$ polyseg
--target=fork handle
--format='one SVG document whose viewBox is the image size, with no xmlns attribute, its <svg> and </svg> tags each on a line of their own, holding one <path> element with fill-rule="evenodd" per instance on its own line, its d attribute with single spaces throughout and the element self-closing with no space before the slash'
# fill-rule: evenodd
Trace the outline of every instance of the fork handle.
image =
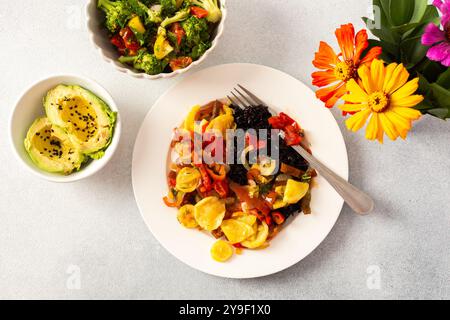
<svg viewBox="0 0 450 320">
<path fill-rule="evenodd" d="M 374 208 L 374 201 L 366 194 L 332 171 L 304 149 L 299 146 L 294 146 L 293 148 L 315 169 L 317 170 L 319 174 L 323 176 L 344 200 L 356 213 L 363 215 L 370 213 Z"/>
</svg>

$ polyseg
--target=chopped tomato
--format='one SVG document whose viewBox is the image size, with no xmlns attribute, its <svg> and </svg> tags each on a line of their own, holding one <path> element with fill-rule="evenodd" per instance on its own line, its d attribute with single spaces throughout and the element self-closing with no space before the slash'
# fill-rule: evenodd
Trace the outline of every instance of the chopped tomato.
<svg viewBox="0 0 450 320">
<path fill-rule="evenodd" d="M 177 38 L 177 44 L 180 45 L 185 35 L 186 34 L 184 29 L 182 27 L 180 23 L 176 22 L 177 23 L 172 24 L 171 28 L 171 32 L 175 34 Z"/>
<path fill-rule="evenodd" d="M 286 126 L 292 125 L 296 122 L 286 114 L 285 113 L 281 113 L 277 116 L 271 117 L 269 120 L 270 125 L 275 129 L 283 130 Z"/>
<path fill-rule="evenodd" d="M 177 57 L 179 58 L 172 59 L 170 62 L 170 66 L 173 71 L 180 70 L 178 69 L 183 69 L 189 66 L 193 61 L 191 57 Z"/>
<path fill-rule="evenodd" d="M 198 18 L 204 18 L 208 16 L 208 11 L 200 7 L 194 6 L 190 9 L 192 15 L 197 17 Z"/>
<path fill-rule="evenodd" d="M 139 50 L 141 46 L 140 45 L 134 33 L 130 27 L 126 27 L 122 29 L 121 29 L 120 33 L 119 33 L 123 40 L 126 48 L 130 50 L 135 51 Z"/>
<path fill-rule="evenodd" d="M 110 39 L 111 43 L 119 49 L 125 49 L 126 47 L 122 37 L 118 34 L 115 35 Z"/>
<path fill-rule="evenodd" d="M 285 141 L 288 146 L 299 145 L 303 139 L 303 133 L 301 127 L 294 120 L 284 113 L 280 113 L 278 116 L 272 117 L 269 120 L 270 125 L 275 129 L 282 130 L 285 132 Z"/>
<path fill-rule="evenodd" d="M 288 126 L 284 129 L 285 135 L 285 141 L 288 146 L 290 146 L 299 145 L 303 139 L 302 133 L 298 131 L 292 126 Z"/>
<path fill-rule="evenodd" d="M 214 190 L 218 193 L 221 198 L 225 198 L 228 196 L 229 190 L 228 183 L 226 180 L 222 180 L 220 181 L 218 180 L 214 182 Z"/>
</svg>

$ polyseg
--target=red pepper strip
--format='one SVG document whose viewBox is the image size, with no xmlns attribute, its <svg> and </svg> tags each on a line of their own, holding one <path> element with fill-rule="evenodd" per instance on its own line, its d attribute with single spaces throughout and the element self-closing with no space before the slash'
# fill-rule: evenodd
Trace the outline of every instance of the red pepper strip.
<svg viewBox="0 0 450 320">
<path fill-rule="evenodd" d="M 222 181 L 216 180 L 214 183 L 214 190 L 218 193 L 221 198 L 227 198 L 229 191 L 228 185 L 227 181 L 223 180 Z"/>
<path fill-rule="evenodd" d="M 265 221 L 268 226 L 271 226 L 272 224 L 272 217 L 269 215 L 265 217 Z"/>
<path fill-rule="evenodd" d="M 279 212 L 273 212 L 272 215 L 273 221 L 278 225 L 280 225 L 284 223 L 285 221 L 285 216 Z"/>
<path fill-rule="evenodd" d="M 208 16 L 208 11 L 200 7 L 194 6 L 192 7 L 191 7 L 190 11 L 192 15 L 197 17 L 198 18 L 204 18 Z"/>
<path fill-rule="evenodd" d="M 217 181 L 221 181 L 225 180 L 226 176 L 226 169 L 224 165 L 222 165 L 216 164 L 213 169 L 206 167 L 206 169 L 209 175 L 213 180 Z M 218 167 L 218 170 L 214 170 L 217 169 Z"/>
<path fill-rule="evenodd" d="M 177 202 L 175 201 L 171 201 L 167 196 L 163 198 L 164 203 L 169 207 L 173 208 L 176 207 L 177 207 Z"/>
<path fill-rule="evenodd" d="M 234 246 L 234 247 L 239 249 L 243 249 L 244 248 L 242 244 L 238 243 L 232 245 Z"/>
<path fill-rule="evenodd" d="M 198 168 L 201 174 L 202 182 L 202 187 L 204 187 L 205 191 L 199 190 L 203 192 L 208 192 L 212 190 L 213 188 L 213 184 L 212 186 L 211 180 L 206 169 L 206 166 L 203 164 L 198 167 Z"/>
</svg>

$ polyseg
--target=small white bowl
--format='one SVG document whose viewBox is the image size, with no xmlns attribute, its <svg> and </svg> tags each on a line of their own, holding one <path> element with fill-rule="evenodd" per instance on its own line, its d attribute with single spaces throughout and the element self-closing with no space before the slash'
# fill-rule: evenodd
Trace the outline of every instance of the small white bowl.
<svg viewBox="0 0 450 320">
<path fill-rule="evenodd" d="M 119 55 L 109 40 L 107 31 L 103 24 L 104 15 L 97 7 L 97 0 L 89 0 L 86 7 L 87 21 L 87 28 L 92 42 L 98 50 L 104 60 L 110 63 L 119 71 L 136 78 L 143 78 L 153 80 L 164 78 L 170 78 L 186 72 L 195 66 L 201 64 L 214 49 L 223 33 L 225 22 L 227 15 L 226 0 L 219 0 L 220 6 L 222 13 L 222 18 L 215 30 L 211 47 L 201 57 L 186 68 L 177 70 L 170 73 L 163 73 L 156 75 L 149 75 L 134 69 L 132 66 L 124 65 L 118 61 Z"/>
<path fill-rule="evenodd" d="M 72 75 L 61 75 L 47 78 L 36 83 L 26 90 L 19 99 L 12 113 L 9 124 L 10 140 L 12 144 L 13 150 L 16 155 L 18 160 L 30 171 L 40 177 L 53 182 L 74 182 L 88 177 L 99 171 L 106 165 L 113 155 L 117 148 L 121 133 L 121 127 L 120 116 L 118 115 L 116 124 L 111 144 L 107 149 L 104 156 L 99 160 L 95 160 L 79 171 L 66 176 L 58 174 L 49 173 L 39 169 L 30 158 L 24 146 L 24 140 L 31 125 L 35 119 L 45 115 L 43 104 L 43 98 L 49 90 L 60 84 L 73 85 L 78 85 L 86 89 L 91 91 L 107 103 L 112 111 L 118 112 L 117 107 L 111 96 L 104 88 L 94 81 L 83 77 Z"/>
</svg>

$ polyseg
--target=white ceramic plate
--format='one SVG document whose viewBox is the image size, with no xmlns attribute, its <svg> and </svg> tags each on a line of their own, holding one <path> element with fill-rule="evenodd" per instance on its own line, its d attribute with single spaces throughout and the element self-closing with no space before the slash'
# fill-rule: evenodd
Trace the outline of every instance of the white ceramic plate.
<svg viewBox="0 0 450 320">
<path fill-rule="evenodd" d="M 206 69 L 194 74 L 177 84 L 159 99 L 145 119 L 135 143 L 132 167 L 133 184 L 136 200 L 144 220 L 153 234 L 166 249 L 181 261 L 194 268 L 209 274 L 230 278 L 251 278 L 269 275 L 283 270 L 295 264 L 311 253 L 326 237 L 336 222 L 344 202 L 327 182 L 319 176 L 312 194 L 312 216 L 299 215 L 272 241 L 270 247 L 264 250 L 255 251 L 245 250 L 243 255 L 235 255 L 229 262 L 222 264 L 215 262 L 210 256 L 210 248 L 216 240 L 208 234 L 183 228 L 178 222 L 176 216 L 178 210 L 165 207 L 161 198 L 167 194 L 166 171 L 166 160 L 173 129 L 182 122 L 187 113 L 193 105 L 206 103 L 217 98 L 223 98 L 238 83 L 243 85 L 261 97 L 273 110 L 287 113 L 297 120 L 305 130 L 316 157 L 344 178 L 348 179 L 348 160 L 345 144 L 339 128 L 330 111 L 326 109 L 309 88 L 294 78 L 280 71 L 267 67 L 248 64 L 226 64 Z"/>
</svg>

